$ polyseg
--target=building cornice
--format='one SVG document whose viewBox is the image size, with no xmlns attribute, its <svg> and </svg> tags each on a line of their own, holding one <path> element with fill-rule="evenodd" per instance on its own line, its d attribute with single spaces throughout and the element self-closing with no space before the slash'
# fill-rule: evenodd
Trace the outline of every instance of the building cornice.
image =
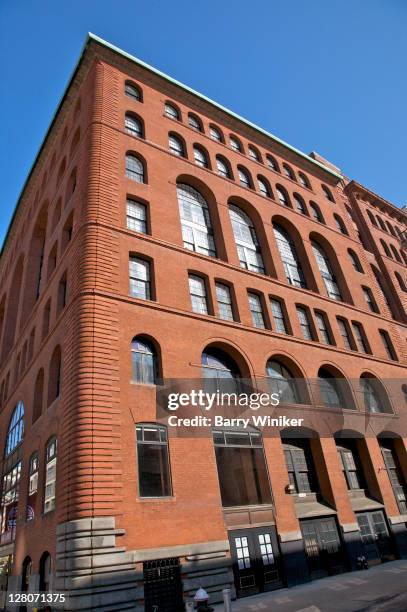
<svg viewBox="0 0 407 612">
<path fill-rule="evenodd" d="M 18 197 L 16 206 L 5 235 L 0 255 L 3 256 L 21 201 L 26 193 L 29 183 L 40 160 L 65 101 L 68 96 L 91 45 L 98 45 L 126 59 L 156 76 L 209 105 L 214 109 L 260 134 L 294 156 L 303 159 L 313 167 L 323 172 L 332 180 L 336 182 L 342 179 L 341 175 L 286 142 L 207 97 L 141 60 L 93 34 L 89 33 L 83 46 L 78 60 L 69 79 L 66 87 L 54 114 L 25 181 Z"/>
<path fill-rule="evenodd" d="M 407 212 L 400 208 L 390 202 L 361 184 L 354 180 L 351 180 L 345 187 L 344 191 L 348 194 L 358 195 L 368 200 L 373 205 L 389 213 L 394 217 L 394 213 L 402 222 L 407 223 Z"/>
</svg>

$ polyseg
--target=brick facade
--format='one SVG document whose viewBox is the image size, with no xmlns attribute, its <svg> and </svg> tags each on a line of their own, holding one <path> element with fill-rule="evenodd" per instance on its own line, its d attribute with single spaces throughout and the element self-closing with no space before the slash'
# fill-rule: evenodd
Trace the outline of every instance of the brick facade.
<svg viewBox="0 0 407 612">
<path fill-rule="evenodd" d="M 2 529 L 0 558 L 12 557 L 8 591 L 24 589 L 23 564 L 29 558 L 28 590 L 38 591 L 44 551 L 51 555 L 51 587 L 70 594 L 68 610 L 143 610 L 145 563 L 162 559 L 178 559 L 185 600 L 202 584 L 216 602 L 227 585 L 241 596 L 232 543 L 235 532 L 255 534 L 261 528 L 273 528 L 280 553 L 279 584 L 294 584 L 314 577 L 304 547 L 304 521 L 333 517 L 343 552 L 343 569 L 355 568 L 363 547 L 357 513 L 382 512 L 390 542 L 390 554 L 380 553 L 376 561 L 407 553 L 406 515 L 398 502 L 383 459 L 380 439 L 391 440 L 404 484 L 407 477 L 406 380 L 407 341 L 406 289 L 407 251 L 401 247 L 406 226 L 407 214 L 341 173 L 317 155 L 307 156 L 129 56 L 91 36 L 25 185 L 3 249 L 0 268 L 1 423 L 0 446 L 5 447 L 10 420 L 18 402 L 24 402 L 25 438 L 3 461 L 3 476 L 10 466 L 22 462 L 15 525 L 6 517 Z M 139 497 L 135 424 L 156 421 L 156 388 L 132 382 L 130 347 L 135 336 L 151 339 L 157 349 L 162 379 L 200 379 L 202 354 L 209 345 L 229 353 L 245 379 L 265 382 L 267 361 L 273 358 L 286 365 L 297 379 L 307 380 L 307 401 L 291 409 L 306 419 L 312 458 L 318 473 L 320 493 L 307 499 L 288 490 L 289 479 L 280 432 L 263 432 L 263 446 L 273 496 L 271 504 L 223 509 L 212 437 L 193 439 L 169 436 L 172 495 L 158 500 Z M 184 248 L 177 197 L 177 184 L 191 185 L 205 198 L 211 216 L 217 259 Z M 238 206 L 252 221 L 262 253 L 265 275 L 241 268 L 229 215 L 229 204 Z M 369 495 L 355 500 L 348 489 L 337 448 L 339 429 L 356 441 Z M 323 404 L 317 382 L 322 367 L 349 381 L 353 410 L 334 409 Z M 290 235 L 300 260 L 307 288 L 288 284 L 272 225 L 278 224 Z M 129 297 L 129 256 L 139 256 L 151 262 L 153 300 Z M 55 510 L 44 513 L 45 447 L 53 435 L 58 441 Z M 362 374 L 381 380 L 390 410 L 368 415 L 359 383 Z M 343 300 L 329 298 L 312 249 L 315 240 L 329 257 Z M 208 315 L 192 312 L 187 273 L 200 276 L 206 283 Z M 127 229 L 126 200 L 131 197 L 147 206 L 147 234 Z M 370 352 L 345 347 L 336 317 L 347 320 L 355 343 L 353 321 L 362 325 Z M 219 319 L 215 282 L 230 286 L 235 321 Z M 31 520 L 27 520 L 30 457 L 38 452 L 38 487 Z M 144 164 L 145 182 L 137 182 L 125 176 L 125 158 L 132 151 Z M 246 292 L 260 295 L 266 328 L 254 328 Z M 281 300 L 289 334 L 277 332 L 269 298 Z M 139 139 L 124 130 L 125 113 L 132 113 L 143 122 L 144 135 Z M 295 308 L 306 307 L 314 340 L 304 339 Z M 185 145 L 185 158 L 172 154 L 168 147 L 168 133 L 175 133 Z M 325 313 L 332 344 L 323 343 L 315 313 Z M 231 165 L 231 179 L 218 175 L 215 156 L 222 155 Z M 195 164 L 194 143 L 206 150 L 208 168 Z M 252 189 L 239 184 L 238 166 L 243 166 L 252 176 Z M 124 94 L 128 80 L 140 88 L 142 101 Z M 180 121 L 165 116 L 165 102 L 173 103 L 180 113 Z M 259 190 L 257 176 L 268 181 L 272 197 L 264 197 Z M 362 287 L 370 288 L 378 311 L 370 311 Z M 190 111 L 202 121 L 202 133 L 187 123 Z M 394 352 L 391 360 L 378 330 L 386 331 Z M 242 142 L 243 152 L 234 151 L 229 144 L 230 133 Z M 210 138 L 212 124 L 223 132 L 225 143 Z M 61 352 L 60 378 L 53 357 L 57 346 Z M 318 206 L 325 223 L 315 220 L 310 203 Z M 287 192 L 288 207 L 279 202 L 277 189 Z M 254 145 L 262 157 L 258 162 L 247 154 Z M 267 164 L 267 155 L 272 155 L 279 167 L 275 171 Z M 296 207 L 295 194 L 303 200 L 306 215 Z M 357 271 L 348 250 L 352 250 L 363 271 Z M 291 166 L 295 178 L 284 175 L 283 164 Z M 329 189 L 334 201 L 329 200 L 322 185 Z M 339 232 L 338 215 L 346 229 Z M 309 184 L 300 183 L 301 172 Z"/>
</svg>

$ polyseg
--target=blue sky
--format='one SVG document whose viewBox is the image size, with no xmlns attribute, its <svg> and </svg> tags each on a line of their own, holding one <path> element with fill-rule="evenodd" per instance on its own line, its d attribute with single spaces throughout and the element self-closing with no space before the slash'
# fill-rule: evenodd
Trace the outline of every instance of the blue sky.
<svg viewBox="0 0 407 612">
<path fill-rule="evenodd" d="M 0 145 L 0 182 L 2 186 L 0 209 L 0 240 L 1 244 L 20 191 L 80 52 L 87 32 L 91 31 L 206 95 L 266 129 L 307 153 L 314 149 L 340 167 L 342 171 L 398 205 L 407 204 L 407 176 L 405 146 L 407 139 L 406 101 L 407 97 L 406 59 L 407 55 L 407 1 L 400 0 L 253 0 L 249 3 L 242 0 L 210 0 L 200 3 L 183 0 L 74 0 L 64 3 L 53 0 L 0 0 L 0 68 L 2 77 Z"/>
</svg>

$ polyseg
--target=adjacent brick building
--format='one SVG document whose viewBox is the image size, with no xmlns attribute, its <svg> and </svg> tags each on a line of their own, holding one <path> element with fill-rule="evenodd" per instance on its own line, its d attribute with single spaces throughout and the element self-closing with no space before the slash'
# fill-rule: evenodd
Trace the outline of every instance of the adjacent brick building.
<svg viewBox="0 0 407 612">
<path fill-rule="evenodd" d="M 227 585 L 239 597 L 356 568 L 361 554 L 372 564 L 406 554 L 406 427 L 407 253 L 405 249 L 406 213 L 354 181 L 316 154 L 304 154 L 210 100 L 94 36 L 90 36 L 22 192 L 2 251 L 0 275 L 0 378 L 2 481 L 0 550 L 3 592 L 50 590 L 67 592 L 71 610 L 176 610 L 202 585 L 216 602 Z M 200 379 L 202 375 L 232 381 L 242 378 L 255 389 L 272 388 L 280 393 L 282 414 L 301 415 L 307 426 L 299 430 L 216 430 L 200 437 L 176 435 L 156 414 L 156 392 L 163 380 Z"/>
</svg>

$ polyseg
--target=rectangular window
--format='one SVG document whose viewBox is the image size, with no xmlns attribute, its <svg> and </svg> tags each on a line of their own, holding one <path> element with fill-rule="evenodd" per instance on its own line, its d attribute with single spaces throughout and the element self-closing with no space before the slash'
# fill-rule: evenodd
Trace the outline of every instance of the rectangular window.
<svg viewBox="0 0 407 612">
<path fill-rule="evenodd" d="M 271 503 L 271 493 L 261 436 L 257 433 L 216 431 L 213 433 L 215 449 L 217 468 L 223 507 L 255 505 Z"/>
<path fill-rule="evenodd" d="M 360 323 L 354 322 L 352 324 L 355 339 L 359 351 L 369 354 L 371 353 L 371 351 L 367 341 L 363 327 Z"/>
<path fill-rule="evenodd" d="M 134 257 L 131 257 L 129 261 L 130 292 L 131 296 L 136 298 L 149 300 L 152 299 L 151 294 L 151 287 L 150 264 L 148 261 Z"/>
<path fill-rule="evenodd" d="M 398 361 L 397 356 L 392 342 L 390 336 L 388 332 L 384 330 L 379 330 L 379 333 L 388 358 L 391 360 Z"/>
<path fill-rule="evenodd" d="M 255 327 L 265 329 L 266 326 L 263 311 L 261 300 L 260 296 L 256 294 L 248 292 L 249 307 L 252 317 L 252 322 Z"/>
<path fill-rule="evenodd" d="M 286 324 L 285 317 L 282 306 L 280 300 L 275 299 L 271 299 L 271 306 L 273 318 L 274 326 L 274 330 L 279 333 L 288 334 L 288 332 Z"/>
<path fill-rule="evenodd" d="M 349 327 L 347 321 L 341 318 L 337 317 L 338 326 L 341 334 L 344 346 L 346 348 L 350 350 L 353 350 Z"/>
<path fill-rule="evenodd" d="M 306 308 L 299 306 L 296 307 L 298 317 L 302 332 L 303 338 L 309 340 L 313 340 L 313 336 L 311 324 L 308 312 Z"/>
<path fill-rule="evenodd" d="M 128 199 L 126 204 L 127 208 L 127 228 L 134 231 L 145 234 L 147 233 L 147 209 L 145 205 L 139 202 L 132 200 Z"/>
<path fill-rule="evenodd" d="M 316 479 L 314 473 L 314 466 L 311 451 L 307 444 L 303 446 L 299 443 L 287 443 L 284 443 L 284 451 L 287 469 L 289 477 L 289 482 L 296 493 L 303 493 L 316 492 Z"/>
<path fill-rule="evenodd" d="M 375 301 L 371 290 L 367 287 L 362 287 L 364 296 L 367 304 L 370 311 L 377 313 L 379 312 L 377 305 Z"/>
<path fill-rule="evenodd" d="M 57 456 L 57 440 L 53 439 L 46 447 L 46 456 L 45 479 L 44 508 L 44 514 L 55 509 L 56 489 L 56 478 Z"/>
<path fill-rule="evenodd" d="M 189 287 L 191 299 L 192 308 L 193 312 L 201 314 L 208 314 L 208 308 L 205 279 L 194 275 L 189 275 Z"/>
<path fill-rule="evenodd" d="M 332 342 L 327 320 L 325 313 L 319 312 L 315 312 L 315 315 L 320 336 L 321 341 L 325 344 L 330 345 L 334 343 Z"/>
<path fill-rule="evenodd" d="M 229 320 L 234 321 L 234 316 L 230 288 L 226 285 L 222 283 L 216 283 L 216 293 L 218 308 L 219 318 L 225 320 Z"/>
<path fill-rule="evenodd" d="M 137 445 L 137 452 L 139 483 L 139 491 L 140 497 L 167 497 L 171 495 L 171 485 L 167 433 L 164 427 L 149 425 L 141 425 L 136 427 Z"/>
</svg>

